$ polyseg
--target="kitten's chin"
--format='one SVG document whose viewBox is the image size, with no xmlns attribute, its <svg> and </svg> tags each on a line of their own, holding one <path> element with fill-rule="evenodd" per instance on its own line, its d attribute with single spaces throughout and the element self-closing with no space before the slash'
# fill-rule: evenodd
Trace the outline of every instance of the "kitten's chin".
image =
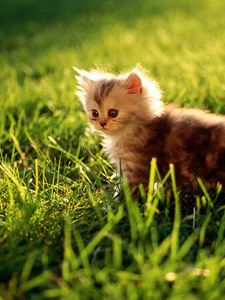
<svg viewBox="0 0 225 300">
<path fill-rule="evenodd" d="M 96 130 L 101 134 L 105 135 L 112 136 L 120 134 L 120 133 L 123 129 L 123 127 L 121 128 L 97 128 L 95 127 Z"/>
<path fill-rule="evenodd" d="M 104 135 L 108 135 L 111 136 L 116 134 L 116 132 L 117 134 L 119 130 L 115 130 L 104 128 L 105 129 L 100 129 L 102 130 L 98 129 L 98 133 L 99 132 Z"/>
</svg>

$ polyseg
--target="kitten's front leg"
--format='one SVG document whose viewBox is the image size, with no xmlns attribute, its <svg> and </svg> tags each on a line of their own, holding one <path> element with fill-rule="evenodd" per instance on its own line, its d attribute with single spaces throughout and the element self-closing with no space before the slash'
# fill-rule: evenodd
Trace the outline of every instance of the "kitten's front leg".
<svg viewBox="0 0 225 300">
<path fill-rule="evenodd" d="M 139 185 L 142 184 L 145 186 L 143 187 L 147 187 L 148 180 L 149 174 L 149 168 L 145 162 L 145 164 L 138 162 L 134 161 L 134 162 L 129 161 L 127 162 L 121 161 L 121 164 L 122 176 L 124 176 L 128 182 L 131 190 L 134 191 L 140 190 L 139 189 Z"/>
</svg>

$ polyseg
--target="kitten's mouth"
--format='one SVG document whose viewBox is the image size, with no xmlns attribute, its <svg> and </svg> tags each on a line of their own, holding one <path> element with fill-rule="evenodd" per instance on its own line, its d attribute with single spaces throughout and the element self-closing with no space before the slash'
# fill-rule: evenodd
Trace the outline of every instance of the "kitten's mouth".
<svg viewBox="0 0 225 300">
<path fill-rule="evenodd" d="M 96 128 L 99 132 L 110 134 L 112 134 L 118 131 L 120 129 L 117 129 L 109 127 L 101 127 L 103 126 Z"/>
<path fill-rule="evenodd" d="M 99 130 L 104 133 L 111 134 L 109 133 L 113 132 L 113 130 L 109 128 L 105 127 L 101 127 Z"/>
<path fill-rule="evenodd" d="M 103 132 L 108 131 L 108 128 L 104 127 L 100 127 L 99 129 L 98 127 L 98 130 Z"/>
<path fill-rule="evenodd" d="M 109 129 L 104 127 L 103 129 L 102 127 L 102 131 L 109 131 Z"/>
</svg>

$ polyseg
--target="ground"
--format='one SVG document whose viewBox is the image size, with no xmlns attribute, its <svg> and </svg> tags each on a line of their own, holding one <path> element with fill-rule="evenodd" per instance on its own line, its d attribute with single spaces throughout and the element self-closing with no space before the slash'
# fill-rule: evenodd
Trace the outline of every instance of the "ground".
<svg viewBox="0 0 225 300">
<path fill-rule="evenodd" d="M 0 299 L 133 299 L 223 299 L 225 290 L 225 214 L 224 195 L 218 190 L 210 195 L 203 188 L 202 195 L 187 194 L 177 191 L 174 171 L 172 165 L 167 176 L 172 188 L 153 190 L 154 178 L 159 177 L 155 161 L 151 163 L 151 177 L 148 194 L 139 202 L 132 200 L 127 185 L 123 185 L 124 194 L 114 195 L 120 186 L 120 179 L 114 175 L 114 169 L 102 150 L 99 137 L 87 130 L 87 119 L 77 98 L 74 94 L 76 83 L 72 67 L 87 68 L 99 66 L 113 72 L 126 71 L 139 63 L 149 71 L 150 76 L 157 80 L 163 90 L 163 100 L 167 103 L 174 103 L 186 107 L 198 107 L 217 113 L 225 113 L 225 20 L 224 16 L 225 2 L 221 0 L 122 1 L 22 0 L 9 0 L 1 4 L 0 21 L 0 153 Z"/>
</svg>

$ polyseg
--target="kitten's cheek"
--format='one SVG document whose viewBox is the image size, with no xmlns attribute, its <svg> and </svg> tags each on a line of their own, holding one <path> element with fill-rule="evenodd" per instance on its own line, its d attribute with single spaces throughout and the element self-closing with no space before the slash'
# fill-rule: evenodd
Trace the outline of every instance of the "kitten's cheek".
<svg viewBox="0 0 225 300">
<path fill-rule="evenodd" d="M 93 126 L 97 129 L 98 129 L 98 127 L 96 121 L 95 121 L 91 119 L 90 118 L 90 122 L 92 125 Z"/>
<path fill-rule="evenodd" d="M 97 129 L 99 129 L 99 127 L 97 123 L 96 122 L 92 122 L 92 125 Z"/>
</svg>

